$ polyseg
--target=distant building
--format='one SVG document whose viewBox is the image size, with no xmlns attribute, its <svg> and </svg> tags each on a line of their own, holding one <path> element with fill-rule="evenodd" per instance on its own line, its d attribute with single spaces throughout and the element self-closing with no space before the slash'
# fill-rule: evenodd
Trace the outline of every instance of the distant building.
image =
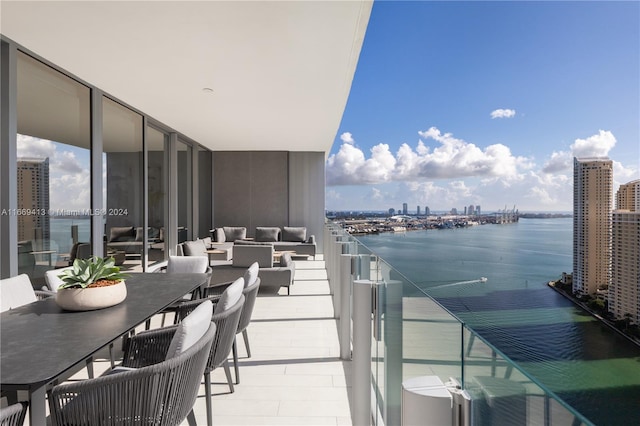
<svg viewBox="0 0 640 426">
<path fill-rule="evenodd" d="M 427 206 L 425 206 L 425 216 L 429 216 L 430 214 L 430 208 Z"/>
<path fill-rule="evenodd" d="M 476 215 L 481 215 L 481 207 L 480 205 L 476 205 L 475 212 Z"/>
<path fill-rule="evenodd" d="M 467 214 L 468 210 L 466 206 L 464 208 L 464 215 L 467 215 L 468 213 Z"/>
<path fill-rule="evenodd" d="M 421 210 L 419 204 L 417 207 L 417 216 L 420 216 L 421 214 Z"/>
<path fill-rule="evenodd" d="M 608 309 L 616 319 L 621 320 L 628 318 L 634 324 L 640 324 L 640 196 L 640 179 L 621 186 L 616 195 L 616 209 L 612 214 L 611 282 L 608 293 Z"/>
<path fill-rule="evenodd" d="M 29 210 L 32 214 L 22 214 L 18 215 L 18 241 L 24 241 L 35 240 L 41 243 L 50 239 L 50 221 L 48 211 L 50 207 L 49 192 L 49 158 L 18 158 L 17 165 L 17 203 L 18 209 L 25 210 Z"/>
<path fill-rule="evenodd" d="M 391 216 L 395 215 L 395 211 L 396 212 L 394 208 L 390 208 L 388 211 L 389 216 Z"/>
<path fill-rule="evenodd" d="M 595 295 L 598 289 L 608 288 L 610 282 L 611 250 L 611 213 L 612 209 L 613 163 L 609 158 L 574 158 L 573 230 L 573 292 L 578 295 Z"/>
<path fill-rule="evenodd" d="M 457 208 L 453 207 L 455 208 L 452 208 L 450 213 L 453 215 L 457 215 L 458 213 Z"/>
<path fill-rule="evenodd" d="M 403 215 L 407 215 L 408 213 L 408 205 L 407 203 L 403 203 L 403 205 L 402 209 Z"/>
<path fill-rule="evenodd" d="M 470 215 L 474 215 L 475 211 L 474 212 L 474 207 L 473 205 L 469 205 L 467 214 Z"/>
<path fill-rule="evenodd" d="M 621 185 L 619 189 L 616 194 L 616 209 L 621 210 L 640 211 L 640 180 L 637 180 Z"/>
</svg>

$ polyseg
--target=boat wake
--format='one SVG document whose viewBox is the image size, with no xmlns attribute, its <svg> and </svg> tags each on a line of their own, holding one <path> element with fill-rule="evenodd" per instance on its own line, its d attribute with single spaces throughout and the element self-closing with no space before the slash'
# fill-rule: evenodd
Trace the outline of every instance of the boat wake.
<svg viewBox="0 0 640 426">
<path fill-rule="evenodd" d="M 480 277 L 479 279 L 474 280 L 470 280 L 457 282 L 440 285 L 428 288 L 431 290 L 432 289 L 443 288 L 457 285 L 466 284 L 479 283 L 483 283 L 488 281 L 488 278 L 484 277 Z"/>
</svg>

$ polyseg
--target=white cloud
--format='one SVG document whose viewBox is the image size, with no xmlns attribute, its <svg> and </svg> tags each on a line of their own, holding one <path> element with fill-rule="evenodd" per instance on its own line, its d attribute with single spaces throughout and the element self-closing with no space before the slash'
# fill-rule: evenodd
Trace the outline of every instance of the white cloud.
<svg viewBox="0 0 640 426">
<path fill-rule="evenodd" d="M 340 139 L 341 139 L 343 143 L 354 144 L 354 140 L 351 133 L 350 132 L 346 132 L 342 134 L 341 133 Z"/>
<path fill-rule="evenodd" d="M 516 112 L 515 110 L 511 109 L 497 109 L 493 111 L 490 113 L 492 119 L 501 118 L 511 118 L 515 116 Z"/>
<path fill-rule="evenodd" d="M 62 152 L 57 152 L 52 163 L 52 170 L 66 174 L 74 174 L 81 173 L 88 170 L 81 167 L 79 162 L 74 153 L 69 151 L 60 151 Z"/>
<path fill-rule="evenodd" d="M 82 170 L 80 173 L 70 174 L 50 178 L 50 205 L 51 209 L 77 210 L 90 208 L 91 204 L 90 193 L 90 175 L 88 170 Z"/>
<path fill-rule="evenodd" d="M 418 132 L 422 139 L 435 141 L 439 143 L 433 150 L 420 140 L 415 150 L 407 144 L 402 144 L 395 155 L 390 150 L 388 144 L 378 144 L 371 149 L 371 158 L 367 159 L 362 151 L 351 143 L 343 143 L 338 153 L 329 157 L 326 168 L 328 185 L 344 185 L 374 183 L 380 183 L 421 179 L 458 179 L 464 177 L 491 177 L 509 179 L 517 179 L 520 172 L 531 167 L 531 161 L 523 157 L 514 156 L 506 145 L 498 144 L 490 145 L 483 150 L 475 145 L 456 138 L 450 133 L 441 133 L 439 129 L 432 127 L 428 130 Z"/>
<path fill-rule="evenodd" d="M 616 144 L 616 137 L 609 131 L 600 130 L 597 134 L 591 136 L 584 139 L 577 138 L 570 147 L 570 151 L 554 151 L 544 165 L 542 169 L 544 173 L 556 173 L 571 170 L 573 166 L 573 158 L 576 157 L 580 158 L 585 157 L 606 157 Z"/>
<path fill-rule="evenodd" d="M 563 151 L 557 152 L 554 151 L 551 156 L 551 158 L 547 161 L 543 167 L 543 172 L 548 173 L 555 173 L 565 171 L 571 169 L 572 165 L 572 157 L 570 152 Z"/>
<path fill-rule="evenodd" d="M 598 134 L 591 136 L 586 139 L 576 139 L 573 145 L 570 146 L 574 157 L 600 157 L 607 156 L 609 152 L 616 144 L 616 139 L 610 131 L 599 130 Z"/>
<path fill-rule="evenodd" d="M 18 135 L 17 140 L 17 157 L 38 158 L 53 158 L 56 152 L 56 145 L 51 141 L 24 135 Z"/>
</svg>

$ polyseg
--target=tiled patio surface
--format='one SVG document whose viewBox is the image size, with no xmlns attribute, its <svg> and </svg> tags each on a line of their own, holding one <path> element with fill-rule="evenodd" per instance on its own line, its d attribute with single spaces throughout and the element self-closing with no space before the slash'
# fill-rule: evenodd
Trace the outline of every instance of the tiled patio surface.
<svg viewBox="0 0 640 426">
<path fill-rule="evenodd" d="M 291 289 L 291 296 L 286 296 L 286 289 L 281 289 L 277 295 L 260 295 L 257 300 L 251 322 L 248 328 L 252 357 L 247 358 L 242 336 L 238 336 L 238 346 L 240 370 L 240 384 L 235 385 L 235 392 L 230 394 L 222 367 L 212 373 L 214 425 L 351 425 L 350 400 L 350 376 L 351 362 L 339 360 L 339 347 L 336 321 L 333 317 L 333 311 L 326 271 L 322 260 L 296 261 L 295 282 Z M 202 385 L 195 406 L 197 425 L 206 425 L 205 391 Z M 110 365 L 104 358 L 94 362 L 97 375 Z M 73 378 L 86 378 L 86 369 Z M 153 327 L 159 325 L 159 316 L 154 319 Z"/>
</svg>

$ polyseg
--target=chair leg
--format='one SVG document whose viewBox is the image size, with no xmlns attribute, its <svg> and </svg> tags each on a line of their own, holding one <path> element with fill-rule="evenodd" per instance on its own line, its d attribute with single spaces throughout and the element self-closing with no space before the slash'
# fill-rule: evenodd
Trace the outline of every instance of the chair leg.
<svg viewBox="0 0 640 426">
<path fill-rule="evenodd" d="M 238 358 L 237 341 L 237 337 L 234 337 L 233 345 L 232 346 L 232 350 L 234 365 L 235 380 L 235 384 L 239 384 L 239 373 Z"/>
<path fill-rule="evenodd" d="M 90 357 L 85 360 L 88 376 L 89 379 L 93 379 L 94 378 L 93 359 L 94 358 Z"/>
<path fill-rule="evenodd" d="M 249 346 L 248 333 L 246 327 L 244 331 L 242 332 L 246 350 L 247 352 L 248 358 L 252 357 L 251 356 L 250 345 Z"/>
<path fill-rule="evenodd" d="M 205 372 L 204 376 L 205 378 L 205 391 L 206 399 L 207 421 L 207 426 L 212 426 L 212 400 L 211 383 L 210 372 Z"/>
<path fill-rule="evenodd" d="M 188 425 L 191 426 L 197 426 L 197 425 L 194 412 L 192 408 L 187 417 Z"/>
<path fill-rule="evenodd" d="M 233 381 L 232 381 L 230 369 L 228 360 L 225 360 L 224 364 L 223 365 L 225 372 L 225 373 L 230 390 L 231 393 L 235 392 L 234 391 Z"/>
</svg>

